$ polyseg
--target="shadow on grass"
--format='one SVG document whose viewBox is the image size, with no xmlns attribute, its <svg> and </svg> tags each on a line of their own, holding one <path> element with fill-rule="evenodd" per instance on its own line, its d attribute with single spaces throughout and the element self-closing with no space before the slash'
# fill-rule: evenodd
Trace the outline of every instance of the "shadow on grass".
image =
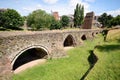
<svg viewBox="0 0 120 80">
<path fill-rule="evenodd" d="M 92 69 L 96 63 L 98 59 L 96 55 L 94 54 L 93 50 L 89 50 L 90 56 L 89 54 L 88 60 L 90 67 L 89 68 L 81 78 L 80 80 L 84 80 L 89 73 Z"/>
<path fill-rule="evenodd" d="M 108 51 L 119 50 L 120 48 L 120 44 L 115 44 L 113 45 L 105 45 L 99 46 L 101 45 L 94 47 L 101 51 Z"/>
<path fill-rule="evenodd" d="M 118 43 L 120 43 L 120 39 L 117 39 Z"/>
</svg>

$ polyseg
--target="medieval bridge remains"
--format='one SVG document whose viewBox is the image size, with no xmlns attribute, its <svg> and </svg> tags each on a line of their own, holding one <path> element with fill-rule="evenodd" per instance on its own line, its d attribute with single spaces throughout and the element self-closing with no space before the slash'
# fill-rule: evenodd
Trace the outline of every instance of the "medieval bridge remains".
<svg viewBox="0 0 120 80">
<path fill-rule="evenodd" d="M 48 58 L 46 59 L 53 58 L 58 58 L 66 56 L 64 49 L 64 47 L 71 46 L 78 46 L 82 44 L 83 44 L 83 40 L 90 39 L 91 39 L 97 34 L 101 32 L 103 30 L 84 29 L 86 30 L 76 30 L 60 31 L 61 30 L 55 31 L 34 31 L 36 32 L 28 31 L 6 31 L 0 32 L 0 70 L 1 74 L 7 73 L 14 70 L 21 65 L 25 63 L 36 59 L 43 58 Z"/>
</svg>

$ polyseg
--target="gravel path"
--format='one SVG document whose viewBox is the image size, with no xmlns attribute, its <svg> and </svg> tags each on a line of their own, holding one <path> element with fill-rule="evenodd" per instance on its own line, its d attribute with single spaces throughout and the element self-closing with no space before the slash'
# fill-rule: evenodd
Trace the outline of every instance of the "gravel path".
<svg viewBox="0 0 120 80">
<path fill-rule="evenodd" d="M 71 49 L 75 47 L 64 47 L 65 52 L 66 51 Z"/>
</svg>

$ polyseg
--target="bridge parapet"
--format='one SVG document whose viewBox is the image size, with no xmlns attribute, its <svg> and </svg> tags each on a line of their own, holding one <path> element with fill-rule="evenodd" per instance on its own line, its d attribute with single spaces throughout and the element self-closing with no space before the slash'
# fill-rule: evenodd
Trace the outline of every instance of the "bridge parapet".
<svg viewBox="0 0 120 80">
<path fill-rule="evenodd" d="M 4 54 L 8 55 L 10 60 L 14 59 L 11 57 L 14 56 L 20 52 L 18 51 L 20 51 L 30 46 L 38 45 L 43 46 L 49 51 L 50 54 L 52 50 L 52 49 L 56 48 L 63 49 L 64 46 L 63 45 L 65 39 L 68 35 L 72 35 L 72 36 L 75 41 L 76 45 L 80 45 L 78 44 L 82 41 L 81 40 L 82 35 L 86 35 L 87 38 L 91 38 L 93 37 L 92 33 L 100 32 L 100 30 L 90 30 L 86 29 L 88 30 L 72 30 L 62 31 L 58 30 L 54 31 L 27 31 L 23 32 L 25 31 L 15 31 L 7 32 L 9 31 L 0 32 L 0 53 L 1 51 L 3 55 Z"/>
</svg>

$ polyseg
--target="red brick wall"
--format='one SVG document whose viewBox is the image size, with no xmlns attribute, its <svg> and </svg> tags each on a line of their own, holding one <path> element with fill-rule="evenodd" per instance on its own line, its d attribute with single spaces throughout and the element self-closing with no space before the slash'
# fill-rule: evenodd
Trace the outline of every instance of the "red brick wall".
<svg viewBox="0 0 120 80">
<path fill-rule="evenodd" d="M 89 12 L 91 13 L 87 13 L 84 20 L 84 23 L 82 27 L 84 29 L 91 29 L 92 27 L 92 25 L 94 17 L 94 12 Z"/>
</svg>

